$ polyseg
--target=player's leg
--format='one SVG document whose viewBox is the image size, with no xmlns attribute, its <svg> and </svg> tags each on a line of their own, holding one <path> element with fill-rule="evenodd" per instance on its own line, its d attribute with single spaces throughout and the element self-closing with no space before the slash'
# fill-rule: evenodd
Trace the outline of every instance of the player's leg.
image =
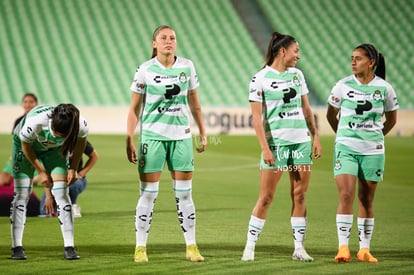
<svg viewBox="0 0 414 275">
<path fill-rule="evenodd" d="M 284 171 L 280 169 L 264 169 L 262 168 L 260 172 L 260 186 L 259 197 L 256 203 L 249 220 L 247 235 L 247 239 L 246 243 L 241 260 L 244 261 L 253 261 L 254 259 L 255 246 L 259 238 L 261 232 L 264 226 L 267 215 L 268 210 L 273 200 L 275 191 L 278 183 Z"/>
<path fill-rule="evenodd" d="M 51 191 L 56 203 L 58 219 L 64 243 L 64 258 L 68 260 L 76 260 L 80 258 L 75 249 L 74 238 L 74 222 L 72 212 L 72 204 L 69 195 L 67 181 L 67 165 L 68 161 L 66 157 L 62 157 L 59 147 L 53 150 L 49 150 L 46 154 L 41 156 L 40 158 L 46 170 L 52 176 L 53 184 Z"/>
<path fill-rule="evenodd" d="M 370 244 L 372 236 L 374 229 L 374 218 L 373 203 L 375 192 L 377 186 L 377 182 L 368 181 L 364 179 L 359 179 L 359 195 L 358 193 L 359 203 L 358 225 L 359 243 L 360 249 L 357 255 L 357 259 L 360 261 L 364 261 L 374 263 L 379 262 L 376 258 L 371 255 L 370 250 Z"/>
<path fill-rule="evenodd" d="M 153 211 L 156 200 L 159 190 L 159 180 L 161 172 L 141 174 L 140 187 L 140 193 L 138 201 L 136 208 L 135 221 L 136 243 L 136 247 L 134 257 L 134 262 L 148 262 L 148 258 L 146 252 L 146 248 L 148 236 L 152 220 Z"/>
<path fill-rule="evenodd" d="M 26 220 L 27 204 L 30 198 L 32 187 L 32 180 L 34 172 L 34 168 L 26 158 L 22 150 L 19 139 L 15 136 L 13 137 L 12 158 L 12 170 L 14 181 L 14 196 L 10 206 L 11 235 L 12 243 L 12 259 L 21 260 L 27 259 L 24 252 L 22 243 L 25 224 Z"/>
<path fill-rule="evenodd" d="M 30 178 L 15 178 L 14 181 L 14 196 L 10 206 L 11 235 L 12 241 L 12 259 L 18 260 L 22 260 L 26 259 L 22 243 L 25 224 L 26 220 L 27 204 L 29 200 L 32 187 Z"/>
<path fill-rule="evenodd" d="M 159 182 L 165 161 L 165 155 L 166 153 L 163 142 L 159 141 L 148 141 L 142 140 L 140 146 L 138 158 L 139 158 L 138 168 L 140 179 L 140 191 L 135 214 L 135 221 L 136 243 L 134 257 L 134 261 L 138 263 L 143 263 L 148 262 L 148 259 L 146 251 L 147 240 L 152 220 L 153 211 L 159 189 Z"/>
<path fill-rule="evenodd" d="M 373 203 L 378 182 L 382 181 L 385 162 L 384 154 L 378 154 L 380 155 L 361 156 L 361 163 L 359 176 L 358 195 L 359 208 L 358 215 L 358 225 L 359 243 L 360 249 L 357 255 L 358 260 L 374 263 L 378 262 L 378 260 L 370 254 L 370 244 L 373 234 L 375 221 Z"/>
<path fill-rule="evenodd" d="M 295 144 L 290 146 L 289 155 L 290 157 L 289 164 L 290 192 L 292 204 L 291 215 L 291 223 L 295 248 L 292 257 L 293 260 L 297 260 L 305 262 L 312 262 L 313 258 L 305 251 L 304 242 L 307 228 L 306 211 L 306 194 L 309 186 L 312 160 L 311 158 L 312 148 L 311 142 L 304 142 L 306 143 Z"/>
<path fill-rule="evenodd" d="M 183 233 L 186 244 L 186 258 L 193 262 L 199 262 L 204 261 L 204 257 L 200 253 L 196 241 L 196 211 L 192 196 L 192 172 L 194 169 L 194 160 L 192 143 L 192 139 L 186 139 L 184 140 L 173 141 L 169 142 L 167 161 L 168 166 L 171 172 L 173 189 L 176 201 L 178 219 Z"/>
<path fill-rule="evenodd" d="M 292 229 L 295 249 L 292 256 L 292 259 L 301 261 L 306 262 L 312 262 L 313 258 L 307 253 L 304 246 L 304 242 L 306 235 L 307 226 L 306 213 L 306 193 L 308 188 L 310 176 L 310 165 L 297 165 L 295 169 L 289 172 L 291 185 L 291 194 L 292 204 L 291 223 Z"/>
<path fill-rule="evenodd" d="M 351 154 L 337 147 L 335 148 L 334 167 L 334 174 L 338 190 L 339 200 L 336 217 L 336 221 L 338 241 L 338 252 L 335 258 L 335 262 L 347 262 L 351 261 L 351 257 L 349 247 L 349 240 L 353 223 L 353 202 L 355 197 L 356 187 L 356 182 L 358 171 L 358 162 L 353 154 Z"/>
</svg>

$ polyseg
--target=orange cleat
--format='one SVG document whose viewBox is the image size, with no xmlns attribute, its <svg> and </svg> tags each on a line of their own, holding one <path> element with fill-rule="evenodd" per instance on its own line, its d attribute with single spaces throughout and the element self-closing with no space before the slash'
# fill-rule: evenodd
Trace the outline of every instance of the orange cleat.
<svg viewBox="0 0 414 275">
<path fill-rule="evenodd" d="M 376 263 L 379 261 L 376 258 L 371 255 L 368 248 L 361 248 L 357 254 L 357 257 L 358 261 L 363 261 L 372 263 Z"/>
<path fill-rule="evenodd" d="M 350 250 L 349 249 L 347 245 L 341 245 L 339 248 L 337 255 L 335 256 L 335 260 L 337 263 L 344 262 L 350 262 L 351 260 Z"/>
</svg>

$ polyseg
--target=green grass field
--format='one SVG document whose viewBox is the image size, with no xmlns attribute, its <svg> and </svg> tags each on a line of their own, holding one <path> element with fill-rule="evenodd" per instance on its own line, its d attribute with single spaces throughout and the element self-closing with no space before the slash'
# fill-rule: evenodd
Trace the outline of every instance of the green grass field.
<svg viewBox="0 0 414 275">
<path fill-rule="evenodd" d="M 63 243 L 57 218 L 27 218 L 24 245 L 28 259 L 24 261 L 10 261 L 10 227 L 8 217 L 0 217 L 0 274 L 249 274 L 414 274 L 414 205 L 412 201 L 414 196 L 413 173 L 414 138 L 386 137 L 387 152 L 385 178 L 377 190 L 375 203 L 376 225 L 371 247 L 372 254 L 380 261 L 376 264 L 363 263 L 355 261 L 345 264 L 336 264 L 333 259 L 337 251 L 335 216 L 337 204 L 337 191 L 332 174 L 332 157 L 333 137 L 322 137 L 324 156 L 315 162 L 312 168 L 311 184 L 307 195 L 308 213 L 308 231 L 306 245 L 308 251 L 316 260 L 312 263 L 303 263 L 290 260 L 293 247 L 290 224 L 290 206 L 289 185 L 287 175 L 283 176 L 267 218 L 266 224 L 256 248 L 256 261 L 242 263 L 240 259 L 246 238 L 247 224 L 259 190 L 259 172 L 258 167 L 259 149 L 255 136 L 211 136 L 207 153 L 196 154 L 196 169 L 193 180 L 193 195 L 197 211 L 197 239 L 200 250 L 207 261 L 200 263 L 192 263 L 185 260 L 185 243 L 178 224 L 169 174 L 166 170 L 162 177 L 147 248 L 149 259 L 149 264 L 137 264 L 132 261 L 135 243 L 134 216 L 138 193 L 137 168 L 127 161 L 125 153 L 125 137 L 117 135 L 91 135 L 90 140 L 98 151 L 100 158 L 96 166 L 88 176 L 89 184 L 87 189 L 79 198 L 83 217 L 75 220 L 75 243 L 82 260 L 76 261 L 63 260 Z M 0 135 L 0 163 L 5 162 L 10 153 L 10 135 Z M 358 247 L 358 239 L 355 220 L 350 245 L 354 260 Z M 35 187 L 35 192 L 40 196 L 42 192 L 42 187 Z"/>
</svg>

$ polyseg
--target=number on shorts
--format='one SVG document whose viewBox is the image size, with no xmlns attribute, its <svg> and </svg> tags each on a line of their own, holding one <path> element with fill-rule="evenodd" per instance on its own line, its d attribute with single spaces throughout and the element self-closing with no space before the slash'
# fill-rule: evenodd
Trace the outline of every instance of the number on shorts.
<svg viewBox="0 0 414 275">
<path fill-rule="evenodd" d="M 141 146 L 141 153 L 144 155 L 146 155 L 148 150 L 148 144 L 146 143 L 142 143 Z"/>
</svg>

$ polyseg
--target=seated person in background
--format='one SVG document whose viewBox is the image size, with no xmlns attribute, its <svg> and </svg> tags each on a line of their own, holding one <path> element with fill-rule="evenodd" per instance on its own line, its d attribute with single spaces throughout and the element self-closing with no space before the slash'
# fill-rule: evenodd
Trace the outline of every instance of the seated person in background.
<svg viewBox="0 0 414 275">
<path fill-rule="evenodd" d="M 13 199 L 14 193 L 14 186 L 10 158 L 4 167 L 2 172 L 0 174 L 0 216 L 10 216 L 10 204 Z M 31 193 L 27 207 L 27 216 L 39 216 L 39 209 L 40 201 L 33 191 Z"/>
</svg>

